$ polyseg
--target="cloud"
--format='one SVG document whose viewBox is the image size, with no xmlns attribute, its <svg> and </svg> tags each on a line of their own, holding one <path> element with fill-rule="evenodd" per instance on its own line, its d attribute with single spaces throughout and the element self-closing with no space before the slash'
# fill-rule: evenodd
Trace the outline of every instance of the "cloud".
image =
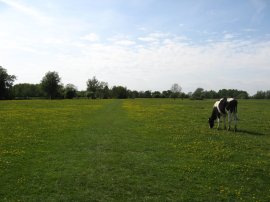
<svg viewBox="0 0 270 202">
<path fill-rule="evenodd" d="M 118 34 L 119 35 L 116 35 L 107 39 L 108 42 L 114 45 L 125 46 L 131 46 L 136 44 L 136 42 L 134 40 L 130 39 L 130 37 L 126 35 L 122 35 Z"/>
<path fill-rule="evenodd" d="M 4 3 L 14 9 L 18 11 L 35 19 L 43 23 L 48 24 L 52 22 L 51 18 L 50 18 L 42 13 L 36 9 L 27 5 L 22 4 L 17 1 L 11 0 L 0 0 L 0 2 Z"/>
<path fill-rule="evenodd" d="M 138 37 L 138 40 L 145 42 L 158 42 L 163 39 L 171 35 L 168 34 L 159 32 L 153 32 L 155 33 L 151 33 L 146 36 L 140 37 Z"/>
<path fill-rule="evenodd" d="M 261 0 L 250 0 L 253 7 L 255 11 L 252 17 L 251 21 L 252 23 L 256 23 L 260 22 L 264 15 L 263 14 L 264 11 L 267 6 L 267 2 L 266 4 L 267 1 Z"/>
<path fill-rule="evenodd" d="M 140 37 L 138 38 L 140 41 L 147 42 L 152 42 L 157 41 L 157 39 L 153 37 Z"/>
<path fill-rule="evenodd" d="M 245 32 L 257 32 L 259 30 L 251 28 L 250 28 L 246 28 L 242 30 Z"/>
<path fill-rule="evenodd" d="M 102 80 L 106 81 L 111 85 L 125 85 L 132 89 L 143 90 L 151 89 L 162 90 L 169 88 L 172 82 L 179 82 L 183 87 L 184 91 L 193 91 L 195 87 L 202 87 L 206 89 L 235 88 L 246 90 L 251 93 L 255 93 L 257 89 L 263 89 L 267 80 L 266 75 L 270 74 L 269 66 L 270 62 L 268 59 L 270 54 L 270 42 L 265 42 L 240 41 L 229 38 L 225 41 L 213 42 L 197 45 L 185 43 L 171 38 L 168 43 L 161 43 L 157 46 L 152 46 L 147 43 L 133 46 L 129 46 L 130 41 L 121 41 L 128 46 L 119 46 L 116 41 L 106 44 L 101 43 L 97 44 L 91 44 L 80 48 L 81 53 L 79 57 L 73 57 L 65 58 L 59 63 L 66 67 L 73 65 L 85 73 L 79 78 L 84 78 L 95 75 Z M 89 69 L 83 69 L 85 65 L 89 66 Z"/>
<path fill-rule="evenodd" d="M 93 42 L 99 41 L 100 37 L 96 34 L 95 33 L 91 33 L 89 34 L 84 36 L 80 38 L 80 39 L 88 41 Z"/>
<path fill-rule="evenodd" d="M 253 8 L 249 11 L 244 19 L 240 16 L 233 16 L 239 18 L 239 23 L 244 23 L 242 27 L 234 22 L 232 28 L 222 23 L 217 26 L 210 19 L 209 26 L 196 26 L 205 24 L 205 15 L 200 19 L 186 19 L 182 22 L 173 19 L 181 20 L 185 13 L 168 13 L 168 16 L 153 13 L 146 16 L 136 16 L 136 9 L 130 13 L 129 8 L 118 2 L 111 1 L 104 7 L 103 3 L 87 2 L 66 2 L 64 6 L 61 1 L 0 0 L 5 6 L 0 18 L 1 29 L 0 36 L 0 47 L 1 65 L 12 70 L 19 78 L 17 82 L 40 82 L 40 75 L 51 69 L 59 72 L 64 82 L 73 82 L 81 89 L 85 89 L 85 81 L 95 75 L 100 79 L 106 81 L 111 85 L 125 85 L 130 88 L 140 90 L 154 89 L 159 90 L 169 88 L 173 82 L 180 83 L 185 91 L 190 91 L 199 86 L 209 89 L 225 87 L 242 88 L 252 91 L 270 86 L 270 82 L 267 77 L 270 73 L 270 52 L 269 35 L 262 36 L 262 30 L 268 30 L 260 28 L 263 24 L 255 26 L 257 22 L 245 24 L 252 18 L 259 20 L 266 16 L 266 1 L 258 0 L 251 0 Z M 164 21 L 173 23 L 164 26 Z M 221 30 L 230 30 L 225 33 Z M 150 3 L 156 5 L 154 1 Z"/>
<path fill-rule="evenodd" d="M 117 45 L 128 46 L 135 45 L 136 43 L 136 42 L 129 40 L 118 40 L 120 41 L 115 41 L 116 46 Z"/>
<path fill-rule="evenodd" d="M 251 2 L 256 11 L 256 13 L 260 13 L 265 9 L 267 5 L 265 1 L 266 0 L 251 0 Z"/>
<path fill-rule="evenodd" d="M 241 39 L 236 35 L 233 37 L 228 33 L 223 33 L 221 40 L 217 41 L 213 40 L 203 43 L 186 43 L 187 38 L 166 33 L 156 32 L 147 35 L 137 36 L 131 36 L 121 35 L 109 37 L 107 40 L 101 40 L 98 34 L 92 33 L 75 38 L 60 38 L 49 37 L 38 43 L 33 43 L 17 40 L 12 43 L 1 39 L 2 34 L 0 32 L 0 42 L 4 44 L 0 49 L 1 57 L 3 66 L 13 68 L 15 73 L 19 78 L 17 82 L 39 82 L 43 74 L 51 68 L 51 70 L 58 71 L 63 80 L 63 83 L 73 83 L 81 89 L 85 89 L 85 82 L 94 75 L 99 79 L 107 82 L 111 85 L 124 85 L 131 89 L 142 90 L 164 90 L 169 89 L 173 82 L 179 83 L 185 92 L 192 91 L 197 87 L 202 87 L 206 89 L 237 88 L 246 90 L 252 94 L 259 90 L 266 90 L 264 86 L 270 86 L 270 82 L 267 77 L 270 73 L 269 67 L 270 63 L 269 59 L 270 55 L 270 41 L 252 41 Z M 15 70 L 18 67 L 24 66 L 26 68 L 22 70 Z M 20 44 L 25 45 L 30 44 L 31 46 L 18 47 Z M 14 45 L 7 49 L 9 43 Z M 16 60 L 12 59 L 16 56 Z"/>
<path fill-rule="evenodd" d="M 224 35 L 224 39 L 226 40 L 235 38 L 235 36 L 233 34 L 227 33 Z"/>
</svg>

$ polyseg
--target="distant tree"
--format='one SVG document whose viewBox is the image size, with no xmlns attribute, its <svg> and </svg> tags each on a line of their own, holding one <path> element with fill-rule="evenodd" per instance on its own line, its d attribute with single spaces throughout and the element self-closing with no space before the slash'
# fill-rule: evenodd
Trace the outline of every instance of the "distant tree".
<svg viewBox="0 0 270 202">
<path fill-rule="evenodd" d="M 265 99 L 266 95 L 264 91 L 257 91 L 257 92 L 253 97 L 253 98 L 258 99 Z"/>
<path fill-rule="evenodd" d="M 112 94 L 113 98 L 123 99 L 128 98 L 128 91 L 126 87 L 120 86 L 113 86 L 112 90 Z"/>
<path fill-rule="evenodd" d="M 182 93 L 181 91 L 180 96 L 181 99 L 188 98 L 188 97 L 183 91 Z"/>
<path fill-rule="evenodd" d="M 39 84 L 21 83 L 22 84 L 18 84 L 14 85 L 13 90 L 13 91 L 15 98 L 26 99 L 33 97 L 44 97 L 45 95 L 41 88 L 41 85 Z"/>
<path fill-rule="evenodd" d="M 155 91 L 152 93 L 152 97 L 155 98 L 161 98 L 162 96 L 162 95 L 159 91 Z"/>
<path fill-rule="evenodd" d="M 88 79 L 87 84 L 87 97 L 90 98 L 94 99 L 98 98 L 102 99 L 106 99 L 111 97 L 111 93 L 107 82 L 99 81 L 95 76 L 91 79 Z"/>
<path fill-rule="evenodd" d="M 64 92 L 64 97 L 68 99 L 72 99 L 72 98 L 76 97 L 77 93 L 77 89 L 75 85 L 71 84 L 67 84 L 65 87 Z"/>
<path fill-rule="evenodd" d="M 128 97 L 133 98 L 139 98 L 139 92 L 135 90 L 130 92 L 130 96 Z"/>
<path fill-rule="evenodd" d="M 111 92 L 107 84 L 103 89 L 103 99 L 106 99 L 111 98 Z"/>
<path fill-rule="evenodd" d="M 162 93 L 162 97 L 167 98 L 173 97 L 172 96 L 172 91 L 170 90 L 166 90 L 168 91 L 163 91 Z"/>
<path fill-rule="evenodd" d="M 110 96 L 110 91 L 108 85 L 108 83 L 106 82 L 101 81 L 97 87 L 97 95 L 95 95 L 99 98 L 104 99 L 108 99 Z"/>
<path fill-rule="evenodd" d="M 270 99 L 270 90 L 267 90 L 265 93 L 265 97 L 266 99 Z"/>
<path fill-rule="evenodd" d="M 179 97 L 182 90 L 181 86 L 179 84 L 175 83 L 174 83 L 171 88 L 171 93 L 172 91 L 171 97 L 175 99 Z"/>
<path fill-rule="evenodd" d="M 249 99 L 249 94 L 245 91 L 239 91 L 239 92 L 236 96 L 237 99 Z"/>
<path fill-rule="evenodd" d="M 88 79 L 87 84 L 87 88 L 88 96 L 86 97 L 90 98 L 95 99 L 98 97 L 98 91 L 100 87 L 100 82 L 96 79 L 95 75 L 92 79 Z"/>
<path fill-rule="evenodd" d="M 88 97 L 86 95 L 86 93 L 88 91 L 77 91 L 77 93 L 76 93 L 78 98 Z"/>
<path fill-rule="evenodd" d="M 145 97 L 144 96 L 144 91 L 139 91 L 138 93 L 138 97 L 141 98 Z"/>
<path fill-rule="evenodd" d="M 198 88 L 193 92 L 192 97 L 192 99 L 200 100 L 204 99 L 204 89 L 202 88 Z"/>
<path fill-rule="evenodd" d="M 183 98 L 189 98 L 189 95 L 183 92 L 181 94 L 182 99 Z"/>
<path fill-rule="evenodd" d="M 152 92 L 149 90 L 148 90 L 144 92 L 144 98 L 152 98 Z"/>
<path fill-rule="evenodd" d="M 86 94 L 85 94 L 88 99 L 91 99 L 89 98 L 94 99 L 96 98 L 93 93 L 93 92 L 86 91 Z"/>
<path fill-rule="evenodd" d="M 228 90 L 226 89 L 222 89 L 218 91 L 218 94 L 220 98 L 227 97 L 231 97 L 229 96 L 228 95 Z"/>
<path fill-rule="evenodd" d="M 212 90 L 208 91 L 204 91 L 204 98 L 211 99 L 218 99 L 219 97 L 217 92 Z"/>
<path fill-rule="evenodd" d="M 4 69 L 1 65 L 0 68 L 0 99 L 10 99 L 12 95 L 12 91 L 11 91 L 14 80 L 15 82 L 16 76 L 14 75 L 10 75 L 8 74 L 6 69 Z"/>
<path fill-rule="evenodd" d="M 65 89 L 64 85 L 60 83 L 59 85 L 59 89 L 57 93 L 56 98 L 59 98 L 64 99 L 65 97 Z"/>
<path fill-rule="evenodd" d="M 234 89 L 222 89 L 217 92 L 219 93 L 217 93 L 219 98 L 226 97 L 228 98 L 229 97 L 241 99 L 248 99 L 249 97 L 248 93 L 245 91 Z"/>
<path fill-rule="evenodd" d="M 46 75 L 42 78 L 41 82 L 41 86 L 44 91 L 50 99 L 53 99 L 57 97 L 57 96 L 61 96 L 62 87 L 60 83 L 61 79 L 58 74 L 57 72 L 50 72 L 50 71 L 45 74 Z"/>
</svg>

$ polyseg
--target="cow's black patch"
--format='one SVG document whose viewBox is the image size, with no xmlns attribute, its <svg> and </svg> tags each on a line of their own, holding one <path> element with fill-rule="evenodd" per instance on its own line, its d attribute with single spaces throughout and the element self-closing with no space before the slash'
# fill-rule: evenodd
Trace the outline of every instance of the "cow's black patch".
<svg viewBox="0 0 270 202">
<path fill-rule="evenodd" d="M 227 112 L 225 110 L 228 103 L 227 100 L 227 98 L 222 98 L 220 101 L 218 106 L 221 113 L 224 114 Z"/>
<path fill-rule="evenodd" d="M 216 107 L 216 104 L 213 108 L 211 117 L 208 120 L 210 129 L 214 127 L 214 123 L 217 118 L 220 119 L 221 115 L 221 114 L 226 115 L 227 112 L 233 113 L 237 113 L 237 104 L 238 104 L 237 100 L 233 99 L 221 98 L 223 99 L 220 99 L 218 104 Z"/>
<path fill-rule="evenodd" d="M 209 124 L 209 127 L 212 128 L 214 127 L 214 121 L 218 118 L 220 118 L 220 114 L 217 108 L 218 107 L 214 107 L 212 111 L 212 115 L 211 116 L 208 120 Z"/>
<path fill-rule="evenodd" d="M 232 112 L 230 113 L 237 112 L 237 104 L 238 104 L 237 100 L 234 99 L 232 100 L 231 101 L 227 103 L 226 108 L 226 110 Z"/>
</svg>

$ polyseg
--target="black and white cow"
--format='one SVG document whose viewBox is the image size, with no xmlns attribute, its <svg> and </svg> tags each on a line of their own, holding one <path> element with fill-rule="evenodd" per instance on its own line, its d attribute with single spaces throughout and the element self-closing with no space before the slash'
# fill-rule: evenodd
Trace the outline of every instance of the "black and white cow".
<svg viewBox="0 0 270 202">
<path fill-rule="evenodd" d="M 217 118 L 218 125 L 217 127 L 219 130 L 220 120 L 222 117 L 224 124 L 224 129 L 226 129 L 226 115 L 228 115 L 228 126 L 229 124 L 228 130 L 230 130 L 231 119 L 232 120 L 233 118 L 234 124 L 234 131 L 238 130 L 237 129 L 237 119 L 238 121 L 237 112 L 237 105 L 238 103 L 236 99 L 232 98 L 223 98 L 218 101 L 216 101 L 213 107 L 213 109 L 211 117 L 209 119 L 209 127 L 212 128 L 214 127 L 214 123 Z"/>
</svg>

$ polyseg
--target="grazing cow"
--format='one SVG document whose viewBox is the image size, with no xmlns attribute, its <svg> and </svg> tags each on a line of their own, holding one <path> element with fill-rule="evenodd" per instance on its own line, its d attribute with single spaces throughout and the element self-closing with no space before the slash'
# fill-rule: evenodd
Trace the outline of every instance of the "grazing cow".
<svg viewBox="0 0 270 202">
<path fill-rule="evenodd" d="M 228 126 L 229 124 L 228 130 L 230 130 L 231 119 L 235 120 L 234 121 L 234 131 L 238 130 L 237 129 L 237 105 L 238 103 L 236 99 L 232 98 L 223 98 L 218 101 L 216 101 L 213 107 L 213 109 L 211 117 L 209 119 L 209 127 L 212 128 L 214 127 L 214 122 L 217 118 L 218 125 L 217 127 L 219 130 L 220 118 L 222 117 L 224 124 L 224 129 L 226 129 L 226 116 L 228 113 Z"/>
</svg>

